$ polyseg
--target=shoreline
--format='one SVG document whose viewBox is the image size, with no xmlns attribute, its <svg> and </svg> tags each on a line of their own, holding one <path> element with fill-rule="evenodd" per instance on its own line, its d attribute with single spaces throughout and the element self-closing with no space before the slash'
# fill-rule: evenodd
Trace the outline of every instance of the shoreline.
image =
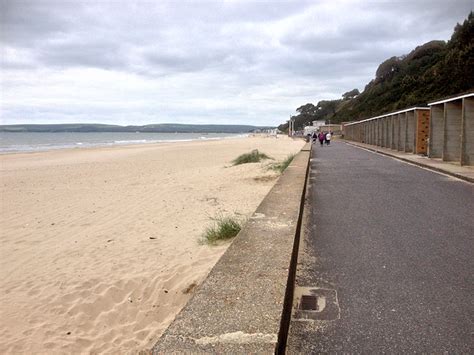
<svg viewBox="0 0 474 355">
<path fill-rule="evenodd" d="M 253 149 L 259 149 L 279 161 L 300 150 L 304 143 L 286 138 L 247 137 L 239 139 L 149 144 L 0 155 L 2 183 L 1 246 L 3 257 L 0 261 L 3 299 L 2 307 L 3 322 L 0 328 L 0 352 L 129 352 L 150 348 L 184 305 L 228 246 L 228 243 L 213 247 L 198 244 L 198 239 L 216 214 L 235 215 L 244 218 L 250 216 L 279 177 L 265 167 L 269 162 L 230 166 L 231 160 Z"/>
<path fill-rule="evenodd" d="M 103 142 L 97 143 L 89 142 L 85 143 L 81 142 L 70 143 L 66 145 L 62 145 L 46 147 L 43 149 L 33 148 L 29 149 L 7 150 L 0 150 L 0 155 L 47 152 L 61 150 L 90 149 L 98 148 L 119 147 L 137 146 L 155 144 L 179 143 L 203 141 L 205 142 L 219 140 L 236 139 L 249 137 L 255 134 L 252 133 L 242 133 L 228 136 L 216 137 L 203 137 L 208 134 L 198 134 L 200 137 L 185 139 L 172 139 L 152 140 L 148 141 L 139 139 L 135 140 L 127 140 L 111 142 Z M 71 134 L 108 133 L 114 133 L 112 132 L 82 132 L 80 133 L 74 132 Z M 27 134 L 43 134 L 43 132 L 31 132 Z M 22 133 L 24 132 L 8 132 L 8 134 L 15 134 Z M 59 134 L 65 134 L 65 132 L 60 132 Z M 47 134 L 56 134 L 51 132 Z"/>
</svg>

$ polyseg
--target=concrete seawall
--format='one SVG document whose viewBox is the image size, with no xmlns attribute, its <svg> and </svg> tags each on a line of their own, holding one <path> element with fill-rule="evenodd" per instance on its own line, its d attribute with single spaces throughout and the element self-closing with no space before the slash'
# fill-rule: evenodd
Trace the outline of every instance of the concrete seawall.
<svg viewBox="0 0 474 355">
<path fill-rule="evenodd" d="M 296 156 L 225 253 L 215 266 L 193 297 L 168 328 L 152 350 L 154 354 L 184 352 L 228 353 L 232 352 L 259 353 L 273 353 L 286 342 L 286 329 L 290 314 L 284 311 L 284 307 L 291 306 L 294 275 L 296 264 L 295 257 L 298 245 L 300 223 L 311 147 L 308 143 Z"/>
</svg>

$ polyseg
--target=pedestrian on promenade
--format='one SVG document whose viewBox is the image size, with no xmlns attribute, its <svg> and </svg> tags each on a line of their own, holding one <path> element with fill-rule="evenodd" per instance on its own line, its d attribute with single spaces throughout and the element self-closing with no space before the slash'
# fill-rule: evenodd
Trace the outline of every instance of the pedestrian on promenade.
<svg viewBox="0 0 474 355">
<path fill-rule="evenodd" d="M 315 143 L 318 137 L 317 133 L 316 132 L 315 130 L 312 134 L 311 139 L 312 137 L 312 143 Z"/>
<path fill-rule="evenodd" d="M 331 132 L 328 132 L 325 137 L 326 139 L 326 144 L 329 145 L 330 145 L 330 142 L 332 137 Z"/>
<path fill-rule="evenodd" d="M 320 142 L 321 147 L 325 146 L 324 145 L 325 138 L 325 134 L 322 132 L 320 132 L 318 137 Z"/>
</svg>

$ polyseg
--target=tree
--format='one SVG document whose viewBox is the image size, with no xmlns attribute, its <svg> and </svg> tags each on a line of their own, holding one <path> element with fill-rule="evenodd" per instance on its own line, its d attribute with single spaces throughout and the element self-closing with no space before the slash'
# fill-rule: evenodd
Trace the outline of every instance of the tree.
<svg viewBox="0 0 474 355">
<path fill-rule="evenodd" d="M 399 71 L 400 67 L 400 59 L 395 56 L 393 56 L 380 64 L 376 72 L 376 79 L 382 80 L 391 77 L 395 73 Z"/>
<path fill-rule="evenodd" d="M 339 104 L 341 100 L 322 100 L 317 103 L 318 112 L 318 120 L 325 120 L 329 119 L 336 113 L 338 105 Z"/>
<path fill-rule="evenodd" d="M 308 103 L 304 105 L 303 105 L 296 109 L 297 112 L 302 115 L 314 116 L 316 113 L 317 109 L 312 103 Z"/>
<path fill-rule="evenodd" d="M 348 100 L 346 99 L 351 99 L 359 95 L 360 93 L 358 89 L 356 88 L 352 90 L 347 92 L 342 95 L 343 99 Z"/>
</svg>

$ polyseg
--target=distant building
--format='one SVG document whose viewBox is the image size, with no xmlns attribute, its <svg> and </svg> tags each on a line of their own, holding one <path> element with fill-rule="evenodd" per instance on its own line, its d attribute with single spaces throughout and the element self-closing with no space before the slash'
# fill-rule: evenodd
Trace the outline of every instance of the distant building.
<svg viewBox="0 0 474 355">
<path fill-rule="evenodd" d="M 312 125 L 310 126 L 305 126 L 304 129 L 304 134 L 305 136 L 310 135 L 314 132 L 316 131 L 320 131 L 320 127 L 324 126 L 326 121 L 322 120 L 311 121 Z"/>
<path fill-rule="evenodd" d="M 336 135 L 341 135 L 342 133 L 342 129 L 341 124 L 331 124 L 329 125 L 323 125 L 319 127 L 320 130 L 326 132 L 331 132 Z"/>
<path fill-rule="evenodd" d="M 264 130 L 264 132 L 270 135 L 274 135 L 275 136 L 280 133 L 282 133 L 276 128 L 272 128 L 274 129 L 268 129 Z"/>
<path fill-rule="evenodd" d="M 341 133 L 341 125 L 339 124 L 333 124 L 327 125 L 326 126 L 325 121 L 321 120 L 322 121 L 312 121 L 312 126 L 306 126 L 304 129 L 304 135 L 312 134 L 315 131 L 319 131 L 328 132 L 330 131 L 334 133 L 332 134 L 340 135 Z"/>
<path fill-rule="evenodd" d="M 316 128 L 317 131 L 321 126 L 325 125 L 325 121 L 323 120 L 315 120 L 317 121 L 312 121 L 312 126 Z"/>
<path fill-rule="evenodd" d="M 278 136 L 276 135 L 283 133 L 277 128 L 266 128 L 264 129 L 256 129 L 252 131 L 252 133 L 259 134 L 266 134 L 272 136 Z"/>
<path fill-rule="evenodd" d="M 318 129 L 318 128 L 314 126 L 305 126 L 304 129 L 304 134 L 305 136 L 310 135 L 314 132 L 319 130 Z"/>
</svg>

